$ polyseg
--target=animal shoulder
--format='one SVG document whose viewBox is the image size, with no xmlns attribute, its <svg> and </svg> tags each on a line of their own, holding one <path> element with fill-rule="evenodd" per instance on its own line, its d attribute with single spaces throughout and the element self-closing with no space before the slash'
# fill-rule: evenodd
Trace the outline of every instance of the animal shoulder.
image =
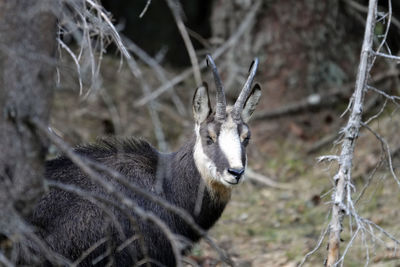
<svg viewBox="0 0 400 267">
<path fill-rule="evenodd" d="M 93 144 L 77 146 L 73 151 L 82 158 L 91 160 L 116 167 L 119 165 L 137 165 L 145 167 L 148 171 L 157 165 L 157 161 L 159 156 L 159 152 L 145 140 L 137 138 L 121 138 L 112 137 L 108 138 L 103 138 L 98 140 Z M 62 155 L 54 159 L 47 161 L 46 166 L 49 171 L 62 168 L 67 168 L 74 165 L 70 159 Z"/>
<path fill-rule="evenodd" d="M 158 153 L 156 149 L 153 147 L 146 141 L 142 139 L 132 137 L 128 138 L 122 138 L 111 137 L 107 138 L 98 139 L 94 144 L 79 146 L 74 150 L 79 154 L 84 155 L 92 155 L 95 157 L 105 157 L 116 154 L 120 155 L 127 154 L 134 154 L 146 156 L 157 156 Z"/>
</svg>

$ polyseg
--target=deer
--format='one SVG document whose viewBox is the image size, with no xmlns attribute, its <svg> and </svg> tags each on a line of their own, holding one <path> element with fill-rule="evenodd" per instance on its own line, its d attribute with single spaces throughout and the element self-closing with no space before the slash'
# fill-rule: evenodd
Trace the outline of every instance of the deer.
<svg viewBox="0 0 400 267">
<path fill-rule="evenodd" d="M 194 121 L 194 134 L 178 151 L 171 153 L 160 153 L 145 140 L 133 138 L 123 139 L 113 138 L 100 140 L 95 144 L 77 147 L 73 151 L 81 157 L 106 166 L 121 173 L 129 182 L 138 186 L 190 214 L 197 225 L 206 231 L 210 229 L 220 217 L 231 197 L 232 190 L 244 181 L 247 164 L 246 148 L 251 137 L 250 129 L 247 123 L 255 110 L 261 95 L 261 86 L 257 83 L 252 86 L 258 65 L 257 57 L 251 64 L 248 77 L 234 105 L 227 105 L 223 84 L 214 61 L 209 54 L 206 59 L 212 71 L 216 89 L 215 110 L 212 109 L 206 81 L 194 91 L 192 106 Z M 116 208 L 111 209 L 112 216 L 116 218 L 122 229 L 124 236 L 133 236 L 137 234 L 141 237 L 131 242 L 121 249 L 113 251 L 112 255 L 101 258 L 108 248 L 105 243 L 91 248 L 105 237 L 118 247 L 124 242 L 115 225 L 104 210 L 82 196 L 51 186 L 35 207 L 30 223 L 34 226 L 38 234 L 53 251 L 72 261 L 79 261 L 79 266 L 104 266 L 112 260 L 114 266 L 132 266 L 146 261 L 151 266 L 177 266 L 169 239 L 155 224 L 143 219 L 132 211 L 130 216 Z M 120 191 L 145 211 L 154 214 L 165 223 L 174 235 L 182 237 L 189 245 L 182 247 L 181 253 L 187 253 L 195 242 L 199 241 L 202 236 L 178 215 L 113 180 L 104 173 L 105 179 L 118 186 Z M 66 156 L 60 156 L 46 162 L 45 179 L 77 187 L 103 196 L 112 201 L 106 190 L 94 182 Z M 50 261 L 43 260 L 43 266 L 53 266 Z M 155 185 L 160 185 L 157 191 Z"/>
</svg>

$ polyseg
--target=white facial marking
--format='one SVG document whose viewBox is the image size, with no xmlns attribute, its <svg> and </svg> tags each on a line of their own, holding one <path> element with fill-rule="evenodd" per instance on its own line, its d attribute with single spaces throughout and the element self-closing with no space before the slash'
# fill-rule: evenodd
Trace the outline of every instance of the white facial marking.
<svg viewBox="0 0 400 267">
<path fill-rule="evenodd" d="M 237 129 L 237 124 L 232 121 L 229 117 L 228 120 L 221 125 L 220 133 L 218 139 L 220 148 L 228 161 L 230 168 L 238 169 L 242 169 L 243 167 L 242 159 L 241 142 Z"/>
<path fill-rule="evenodd" d="M 227 107 L 227 114 L 229 114 L 225 122 L 221 126 L 220 131 L 218 136 L 214 136 L 212 128 L 207 130 L 212 139 L 217 142 L 221 151 L 224 155 L 228 162 L 229 168 L 240 169 L 247 167 L 247 156 L 245 156 L 245 163 L 242 162 L 242 145 L 241 143 L 248 131 L 248 129 L 243 129 L 245 133 L 240 136 L 238 132 L 237 125 L 233 120 L 230 114 L 231 107 Z M 244 180 L 244 176 L 238 181 L 233 175 L 228 172 L 228 169 L 223 170 L 221 173 L 217 171 L 217 168 L 214 161 L 210 159 L 204 151 L 202 141 L 200 134 L 200 125 L 197 123 L 195 127 L 196 141 L 193 154 L 195 163 L 198 170 L 203 179 L 208 183 L 216 181 L 228 188 L 240 183 Z M 219 139 L 217 141 L 213 138 Z"/>
</svg>

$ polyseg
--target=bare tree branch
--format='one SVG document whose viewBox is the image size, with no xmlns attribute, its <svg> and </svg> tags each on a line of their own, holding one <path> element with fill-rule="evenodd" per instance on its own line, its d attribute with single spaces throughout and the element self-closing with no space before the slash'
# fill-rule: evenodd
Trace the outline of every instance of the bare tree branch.
<svg viewBox="0 0 400 267">
<path fill-rule="evenodd" d="M 343 216 L 349 212 L 349 207 L 344 203 L 345 199 L 351 192 L 351 174 L 353 155 L 355 144 L 361 125 L 361 120 L 363 109 L 364 94 L 366 90 L 366 86 L 368 75 L 370 68 L 370 55 L 372 51 L 372 47 L 374 31 L 376 16 L 377 0 L 370 0 L 365 32 L 362 48 L 354 95 L 354 100 L 349 118 L 347 124 L 342 131 L 344 135 L 344 139 L 341 148 L 342 148 L 339 161 L 339 169 L 334 178 L 335 184 L 335 189 L 332 195 L 332 218 L 329 226 L 330 230 L 329 236 L 328 253 L 326 265 L 329 267 L 335 266 L 338 262 L 340 258 L 340 248 L 342 225 Z M 352 201 L 348 197 L 347 201 Z M 346 203 L 350 206 L 351 203 Z"/>
<path fill-rule="evenodd" d="M 33 120 L 34 125 L 54 144 L 67 156 L 83 171 L 87 174 L 89 178 L 105 189 L 107 193 L 116 198 L 122 204 L 132 209 L 136 213 L 145 219 L 151 220 L 163 230 L 165 225 L 164 222 L 160 221 L 156 215 L 146 215 L 146 213 L 130 199 L 121 194 L 114 185 L 108 182 L 100 176 L 96 170 L 103 171 L 114 179 L 134 192 L 144 197 L 179 216 L 198 234 L 214 249 L 216 250 L 222 260 L 231 265 L 234 263 L 225 252 L 215 244 L 215 243 L 207 234 L 207 232 L 200 228 L 196 223 L 191 215 L 186 211 L 143 189 L 127 181 L 120 173 L 105 166 L 81 157 L 75 153 L 71 147 L 51 132 L 48 129 L 43 123 L 38 120 Z M 177 242 L 172 239 L 171 242 Z M 165 234 L 170 237 L 169 233 Z"/>
<path fill-rule="evenodd" d="M 400 61 L 400 57 L 398 56 L 391 55 L 379 52 L 374 52 L 375 55 L 386 58 L 392 60 L 397 61 L 398 64 Z"/>
<path fill-rule="evenodd" d="M 162 128 L 162 124 L 157 111 L 155 107 L 156 103 L 156 100 L 151 100 L 147 108 L 151 117 L 154 128 L 155 135 L 159 146 L 160 150 L 164 152 L 168 151 L 168 145 L 166 141 L 164 132 Z M 147 96 L 151 94 L 150 87 L 142 72 L 133 58 L 129 58 L 127 61 L 130 70 L 133 75 L 139 80 L 143 94 Z"/>
<path fill-rule="evenodd" d="M 168 81 L 166 74 L 166 72 L 158 62 L 149 55 L 142 49 L 130 40 L 126 38 L 124 38 L 124 42 L 126 43 L 127 47 L 127 49 L 136 55 L 144 62 L 153 69 L 160 83 L 167 83 Z M 176 93 L 173 87 L 171 89 L 172 102 L 173 101 L 178 111 L 181 115 L 186 115 L 186 109 L 184 105 L 179 97 Z"/>
<path fill-rule="evenodd" d="M 14 267 L 15 265 L 8 259 L 7 258 L 0 250 L 0 263 L 4 264 L 4 266 L 9 267 Z"/>
<path fill-rule="evenodd" d="M 181 15 L 183 11 L 179 2 L 179 0 L 166 0 L 167 3 L 173 15 L 178 28 L 183 39 L 190 58 L 196 83 L 196 86 L 200 86 L 202 82 L 202 80 L 198 61 L 194 48 L 187 30 L 183 22 L 182 17 Z"/>
<path fill-rule="evenodd" d="M 145 220 L 149 220 L 159 227 L 167 237 L 170 242 L 178 266 L 181 266 L 180 253 L 179 247 L 173 234 L 166 224 L 160 219 L 155 215 L 149 212 L 145 211 L 139 206 L 129 198 L 126 197 L 121 193 L 118 190 L 114 185 L 108 182 L 97 172 L 93 169 L 78 155 L 67 145 L 60 139 L 52 134 L 41 122 L 35 120 L 35 125 L 56 145 L 79 167 L 95 182 L 106 190 L 108 194 L 114 196 L 118 201 L 117 205 L 122 204 L 129 208 L 138 215 Z M 86 195 L 91 193 L 89 192 L 85 192 L 76 188 L 75 187 L 74 191 L 81 195 Z M 197 224 L 193 221 L 192 226 Z M 201 230 L 204 234 L 205 236 L 205 231 Z M 197 225 L 196 229 L 200 229 Z M 170 204 L 173 207 L 177 209 L 176 207 Z M 151 195 L 150 192 L 146 194 Z M 153 198 L 157 198 L 156 197 L 152 195 Z M 67 188 L 62 188 L 65 190 Z M 188 214 L 187 216 L 191 218 Z M 133 186 L 130 188 L 134 188 Z"/>
<path fill-rule="evenodd" d="M 322 245 L 324 240 L 328 233 L 329 229 L 329 227 L 324 227 L 323 231 L 322 231 L 319 239 L 315 247 L 304 256 L 302 260 L 299 264 L 298 267 L 299 267 L 303 266 L 307 259 L 319 249 Z"/>
<path fill-rule="evenodd" d="M 343 1 L 356 10 L 357 10 L 363 13 L 368 13 L 368 7 L 361 4 L 353 0 L 343 0 Z M 393 25 L 396 26 L 400 31 L 400 21 L 397 19 L 393 17 L 392 20 Z"/>
<path fill-rule="evenodd" d="M 83 91 L 84 74 L 88 72 L 87 69 L 90 69 L 90 79 L 89 88 L 85 94 L 85 98 L 91 93 L 92 89 L 99 87 L 98 78 L 100 74 L 100 68 L 105 48 L 109 42 L 114 42 L 122 56 L 129 60 L 131 57 L 121 39 L 120 35 L 111 21 L 109 13 L 101 6 L 98 0 L 60 0 L 59 3 L 62 9 L 58 14 L 58 21 L 59 35 L 58 39 L 60 47 L 66 50 L 73 59 L 75 63 L 79 65 L 77 69 L 81 95 Z M 75 53 L 72 49 L 67 46 L 62 40 L 65 35 L 73 37 L 79 46 L 79 51 Z"/>
<path fill-rule="evenodd" d="M 148 9 L 151 3 L 151 0 L 147 0 L 146 4 L 144 8 L 141 13 L 140 12 L 139 18 L 142 18 L 144 16 Z"/>
<path fill-rule="evenodd" d="M 395 172 L 393 166 L 391 153 L 389 145 L 386 140 L 379 135 L 379 134 L 372 130 L 369 126 L 364 123 L 361 122 L 361 125 L 367 129 L 373 134 L 375 135 L 377 139 L 381 142 L 382 146 L 387 154 L 387 157 L 389 165 L 389 169 L 392 176 L 395 181 L 398 185 L 400 188 L 400 181 Z"/>
<path fill-rule="evenodd" d="M 90 201 L 103 210 L 108 212 L 108 208 L 105 206 L 107 205 L 114 208 L 119 210 L 125 214 L 129 219 L 133 227 L 136 232 L 134 236 L 139 240 L 140 248 L 145 258 L 148 258 L 147 248 L 145 246 L 142 234 L 136 222 L 136 219 L 132 216 L 130 207 L 126 207 L 119 202 L 108 199 L 96 193 L 83 190 L 79 187 L 54 181 L 47 181 L 49 186 L 63 190 L 63 191 L 70 192 Z M 100 240 L 87 249 L 82 254 L 72 265 L 77 265 L 89 255 L 99 244 Z M 133 242 L 132 237 L 128 238 L 125 237 L 124 232 L 120 235 L 126 240 L 115 250 L 120 251 L 125 247 L 128 246 L 130 242 Z M 111 251 L 108 251 L 106 255 L 102 255 L 105 257 L 111 254 Z M 115 226 L 119 226 L 118 222 L 113 221 Z"/>
</svg>

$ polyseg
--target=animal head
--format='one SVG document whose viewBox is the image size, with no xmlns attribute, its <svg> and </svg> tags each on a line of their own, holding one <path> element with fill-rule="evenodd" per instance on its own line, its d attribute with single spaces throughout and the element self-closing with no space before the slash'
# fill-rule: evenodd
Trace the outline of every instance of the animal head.
<svg viewBox="0 0 400 267">
<path fill-rule="evenodd" d="M 196 91 L 193 98 L 193 111 L 195 122 L 195 128 L 196 140 L 194 150 L 194 157 L 195 163 L 202 177 L 207 183 L 218 187 L 229 188 L 241 183 L 244 179 L 244 174 L 247 163 L 246 148 L 250 139 L 250 130 L 247 123 L 255 109 L 261 96 L 261 89 L 258 83 L 251 87 L 258 65 L 258 60 L 256 59 L 251 63 L 249 75 L 234 105 L 226 105 L 226 101 L 222 83 L 213 59 L 208 54 L 207 61 L 213 72 L 216 88 L 216 103 L 214 112 L 211 107 L 207 83 L 203 83 Z"/>
</svg>

